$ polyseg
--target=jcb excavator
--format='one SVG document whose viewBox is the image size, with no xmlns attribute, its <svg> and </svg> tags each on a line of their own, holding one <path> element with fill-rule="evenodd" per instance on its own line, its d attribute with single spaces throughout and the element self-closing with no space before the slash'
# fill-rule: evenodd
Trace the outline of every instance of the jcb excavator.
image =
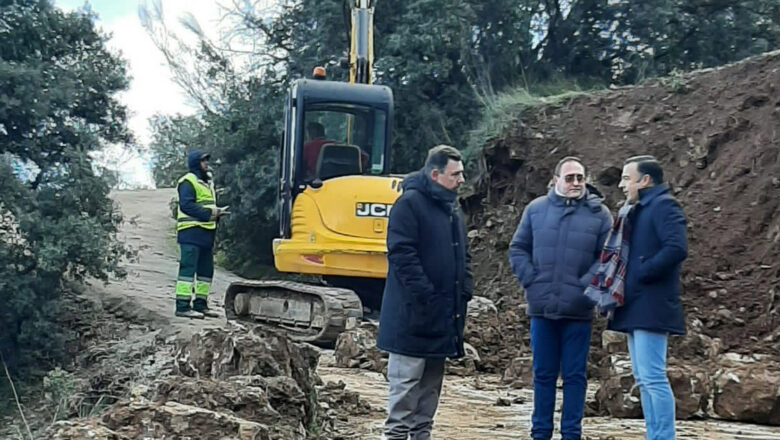
<svg viewBox="0 0 780 440">
<path fill-rule="evenodd" d="M 315 79 L 301 79 L 294 82 L 288 91 L 284 113 L 284 134 L 281 149 L 279 184 L 279 237 L 273 244 L 275 267 L 281 272 L 320 275 L 323 284 L 309 284 L 287 281 L 249 281 L 232 283 L 225 293 L 226 318 L 261 323 L 283 329 L 295 339 L 322 344 L 331 344 L 342 331 L 353 326 L 362 318 L 364 306 L 375 310 L 379 308 L 387 269 L 386 228 L 391 207 L 401 192 L 401 177 L 389 175 L 393 97 L 390 88 L 372 84 L 373 44 L 373 13 L 376 0 L 351 0 L 351 43 L 349 61 L 349 83 L 323 80 L 324 69 L 315 69 Z"/>
</svg>

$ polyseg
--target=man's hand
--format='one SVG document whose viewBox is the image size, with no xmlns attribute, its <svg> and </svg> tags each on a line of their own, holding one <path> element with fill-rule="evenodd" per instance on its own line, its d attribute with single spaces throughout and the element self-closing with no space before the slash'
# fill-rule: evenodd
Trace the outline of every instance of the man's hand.
<svg viewBox="0 0 780 440">
<path fill-rule="evenodd" d="M 225 206 L 223 207 L 219 207 L 211 208 L 211 216 L 210 221 L 214 221 L 218 220 L 218 219 L 223 216 L 231 214 L 228 210 L 229 206 Z"/>
</svg>

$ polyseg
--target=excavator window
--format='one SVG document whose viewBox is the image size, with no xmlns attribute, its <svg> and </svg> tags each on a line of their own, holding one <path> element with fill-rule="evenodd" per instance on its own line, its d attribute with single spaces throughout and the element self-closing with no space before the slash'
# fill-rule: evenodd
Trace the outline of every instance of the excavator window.
<svg viewBox="0 0 780 440">
<path fill-rule="evenodd" d="M 309 182 L 315 179 L 324 180 L 345 175 L 366 174 L 380 175 L 384 172 L 385 165 L 386 115 L 384 111 L 375 108 L 350 104 L 311 104 L 304 113 L 304 137 L 302 156 L 303 181 Z"/>
</svg>

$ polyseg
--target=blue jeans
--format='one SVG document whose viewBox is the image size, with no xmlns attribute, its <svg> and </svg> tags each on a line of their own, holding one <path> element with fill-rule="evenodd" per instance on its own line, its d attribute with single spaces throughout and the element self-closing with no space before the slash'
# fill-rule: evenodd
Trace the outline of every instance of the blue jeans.
<svg viewBox="0 0 780 440">
<path fill-rule="evenodd" d="M 628 333 L 628 344 L 635 381 L 640 390 L 642 408 L 645 420 L 647 440 L 675 440 L 675 400 L 666 373 L 667 334 L 634 329 L 633 333 Z"/>
<path fill-rule="evenodd" d="M 578 440 L 581 436 L 581 423 L 583 415 L 587 383 L 586 376 L 586 366 L 589 348 L 591 331 L 591 322 L 578 320 L 554 320 L 538 317 L 532 317 L 530 334 L 533 359 L 534 393 L 534 406 L 531 435 L 535 439 L 551 439 L 553 431 L 553 416 L 555 405 L 557 379 L 561 374 L 563 381 L 563 403 L 561 423 L 562 440 Z"/>
</svg>

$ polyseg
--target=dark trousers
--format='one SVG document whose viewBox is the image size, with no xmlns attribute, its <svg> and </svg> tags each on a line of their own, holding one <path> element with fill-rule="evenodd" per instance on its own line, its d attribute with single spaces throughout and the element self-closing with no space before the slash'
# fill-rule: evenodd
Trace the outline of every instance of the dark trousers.
<svg viewBox="0 0 780 440">
<path fill-rule="evenodd" d="M 553 432 L 553 416 L 555 405 L 557 379 L 560 375 L 563 380 L 563 402 L 561 424 L 561 435 L 563 440 L 580 439 L 587 383 L 586 374 L 586 366 L 589 348 L 591 329 L 591 321 L 561 319 L 553 320 L 534 316 L 531 320 L 531 344 L 533 359 L 534 393 L 534 409 L 532 417 L 532 439 L 551 439 Z"/>
<path fill-rule="evenodd" d="M 178 276 L 176 286 L 176 295 L 177 309 L 181 311 L 189 309 L 192 292 L 196 294 L 196 300 L 200 300 L 205 303 L 209 293 L 214 271 L 213 256 L 213 252 L 211 247 L 204 247 L 188 244 L 180 244 L 180 260 Z"/>
</svg>

